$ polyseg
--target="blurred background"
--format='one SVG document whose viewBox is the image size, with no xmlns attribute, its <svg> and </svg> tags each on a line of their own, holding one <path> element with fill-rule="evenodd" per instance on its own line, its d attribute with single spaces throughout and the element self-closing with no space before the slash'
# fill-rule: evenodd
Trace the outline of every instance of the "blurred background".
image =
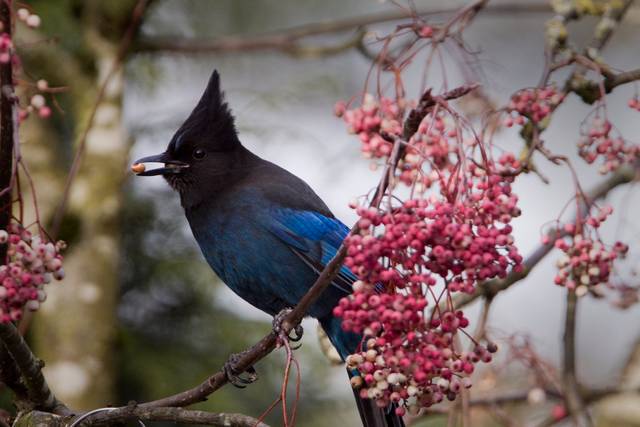
<svg viewBox="0 0 640 427">
<path fill-rule="evenodd" d="M 218 69 L 244 144 L 259 155 L 277 163 L 306 180 L 344 222 L 350 225 L 356 217 L 347 205 L 352 198 L 365 194 L 377 183 L 378 175 L 362 157 L 357 140 L 346 132 L 343 122 L 332 115 L 333 103 L 360 93 L 372 62 L 352 42 L 361 29 L 353 27 L 340 32 L 306 38 L 296 49 L 229 48 L 193 49 L 202 41 L 226 41 L 318 22 L 337 22 L 374 13 L 400 13 L 402 9 L 390 2 L 370 0 L 158 0 L 150 2 L 126 56 L 120 52 L 136 1 L 33 0 L 25 3 L 43 18 L 40 29 L 21 31 L 25 71 L 65 90 L 54 95 L 54 114 L 50 120 L 29 120 L 23 135 L 23 153 L 33 173 L 43 216 L 60 229 L 59 237 L 69 242 L 65 265 L 67 280 L 49 287 L 49 299 L 31 321 L 28 337 L 37 355 L 46 361 L 45 374 L 57 396 L 74 408 L 86 409 L 158 398 L 196 385 L 223 364 L 229 354 L 247 348 L 271 329 L 271 319 L 235 296 L 209 271 L 191 235 L 176 197 L 161 178 L 135 178 L 127 171 L 130 160 L 161 151 L 197 101 L 213 68 Z M 464 36 L 475 53 L 472 76 L 459 71 L 457 56 L 444 57 L 447 87 L 477 80 L 494 105 L 503 105 L 515 90 L 536 85 L 544 68 L 544 27 L 552 12 L 546 1 L 493 2 L 481 12 Z M 527 391 L 533 386 L 525 369 L 511 362 L 507 343 L 527 339 L 541 359 L 557 367 L 560 361 L 565 291 L 552 283 L 556 254 L 551 254 L 527 279 L 497 297 L 489 317 L 489 335 L 502 344 L 501 360 L 477 373 L 472 396 L 483 396 L 500 390 Z M 624 382 L 640 388 L 640 307 L 615 309 L 612 298 L 601 300 L 585 297 L 578 318 L 578 372 L 585 384 L 604 387 Z M 302 349 L 296 351 L 302 374 L 299 420 L 300 426 L 357 425 L 357 415 L 343 367 L 331 366 L 318 344 L 315 322 L 307 319 Z M 538 159 L 537 166 L 552 182 L 546 186 L 533 173 L 518 180 L 514 190 L 520 195 L 523 214 L 513 225 L 517 243 L 525 255 L 537 247 L 544 225 L 557 217 L 571 196 L 570 171 Z M 198 407 L 214 411 L 241 412 L 258 418 L 279 395 L 285 355 L 278 350 L 257 365 L 261 380 L 243 390 L 226 386 Z M 555 115 L 544 140 L 554 151 L 574 158 L 582 185 L 587 189 L 604 179 L 578 159 L 575 146 L 581 122 L 592 108 L 573 96 Z M 612 192 L 607 200 L 616 211 L 601 233 L 606 242 L 621 239 L 633 247 L 640 244 L 640 231 L 634 218 L 640 213 L 640 196 L 635 185 L 624 185 Z M 603 54 L 609 64 L 623 70 L 640 67 L 640 6 L 631 9 Z M 77 178 L 70 190 L 68 209 L 57 225 L 54 219 L 76 146 L 88 123 L 101 83 L 121 56 L 124 64 L 113 76 L 95 113 Z M 640 426 L 640 395 L 634 394 L 603 400 L 595 410 L 599 426 Z M 625 106 L 635 89 L 629 84 L 609 95 L 608 114 L 625 137 L 638 143 L 640 132 L 638 113 Z M 526 425 L 536 425 L 550 414 L 552 403 L 538 401 L 506 408 Z M 589 41 L 596 19 L 570 26 L 572 41 L 579 45 Z M 415 0 L 417 11 L 454 9 L 465 2 Z M 523 143 L 514 129 L 500 132 L 497 144 L 517 152 Z M 442 71 L 434 66 L 426 81 L 437 93 L 445 86 Z M 473 425 L 504 425 L 488 412 L 478 412 Z M 365 30 L 382 34 L 394 29 L 397 21 L 368 25 Z M 421 78 L 406 78 L 408 96 L 418 97 Z M 446 416 L 433 415 L 415 425 L 447 425 Z M 272 425 L 282 424 L 278 407 L 265 420 Z"/>
</svg>

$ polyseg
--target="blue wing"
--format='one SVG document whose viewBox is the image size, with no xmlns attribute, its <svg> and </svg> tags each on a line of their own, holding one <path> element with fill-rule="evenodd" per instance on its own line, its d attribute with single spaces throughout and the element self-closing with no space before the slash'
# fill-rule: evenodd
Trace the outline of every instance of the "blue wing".
<svg viewBox="0 0 640 427">
<path fill-rule="evenodd" d="M 270 231 L 282 241 L 313 270 L 319 274 L 335 255 L 338 249 L 349 232 L 349 228 L 337 219 L 328 217 L 316 212 L 291 209 L 277 209 L 272 212 L 272 220 L 270 224 Z M 356 280 L 356 276 L 347 268 L 343 266 L 332 285 L 347 294 L 352 293 L 352 283 Z"/>
</svg>

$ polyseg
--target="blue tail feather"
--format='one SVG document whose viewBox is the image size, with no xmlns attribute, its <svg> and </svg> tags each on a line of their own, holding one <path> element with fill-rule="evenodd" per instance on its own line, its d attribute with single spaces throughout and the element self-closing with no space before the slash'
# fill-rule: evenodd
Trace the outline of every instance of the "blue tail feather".
<svg viewBox="0 0 640 427">
<path fill-rule="evenodd" d="M 342 359 L 344 361 L 348 355 L 354 353 L 359 347 L 362 340 L 362 336 L 355 333 L 345 331 L 341 325 L 341 319 L 334 316 L 329 316 L 319 320 L 322 327 Z"/>
</svg>

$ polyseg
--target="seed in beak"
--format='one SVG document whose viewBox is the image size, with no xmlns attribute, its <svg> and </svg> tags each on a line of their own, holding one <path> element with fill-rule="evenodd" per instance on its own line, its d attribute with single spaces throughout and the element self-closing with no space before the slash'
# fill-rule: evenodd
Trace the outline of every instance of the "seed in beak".
<svg viewBox="0 0 640 427">
<path fill-rule="evenodd" d="M 137 174 L 140 173 L 144 172 L 146 169 L 145 165 L 142 163 L 136 163 L 131 166 L 131 171 Z"/>
</svg>

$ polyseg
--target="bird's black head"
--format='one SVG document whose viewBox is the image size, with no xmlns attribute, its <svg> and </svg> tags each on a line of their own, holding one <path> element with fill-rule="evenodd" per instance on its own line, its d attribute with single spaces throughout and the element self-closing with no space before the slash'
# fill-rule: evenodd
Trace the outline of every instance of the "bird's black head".
<svg viewBox="0 0 640 427">
<path fill-rule="evenodd" d="M 182 196 L 195 184 L 201 183 L 208 187 L 212 181 L 218 181 L 221 175 L 233 167 L 234 159 L 242 147 L 238 139 L 233 117 L 220 89 L 220 78 L 218 72 L 214 70 L 210 78 L 207 86 L 200 100 L 190 115 L 174 135 L 165 152 L 158 155 L 145 157 L 136 161 L 131 169 L 140 176 L 162 175 L 175 190 L 179 191 Z M 145 168 L 145 163 L 163 163 L 164 167 L 149 169 Z"/>
</svg>

